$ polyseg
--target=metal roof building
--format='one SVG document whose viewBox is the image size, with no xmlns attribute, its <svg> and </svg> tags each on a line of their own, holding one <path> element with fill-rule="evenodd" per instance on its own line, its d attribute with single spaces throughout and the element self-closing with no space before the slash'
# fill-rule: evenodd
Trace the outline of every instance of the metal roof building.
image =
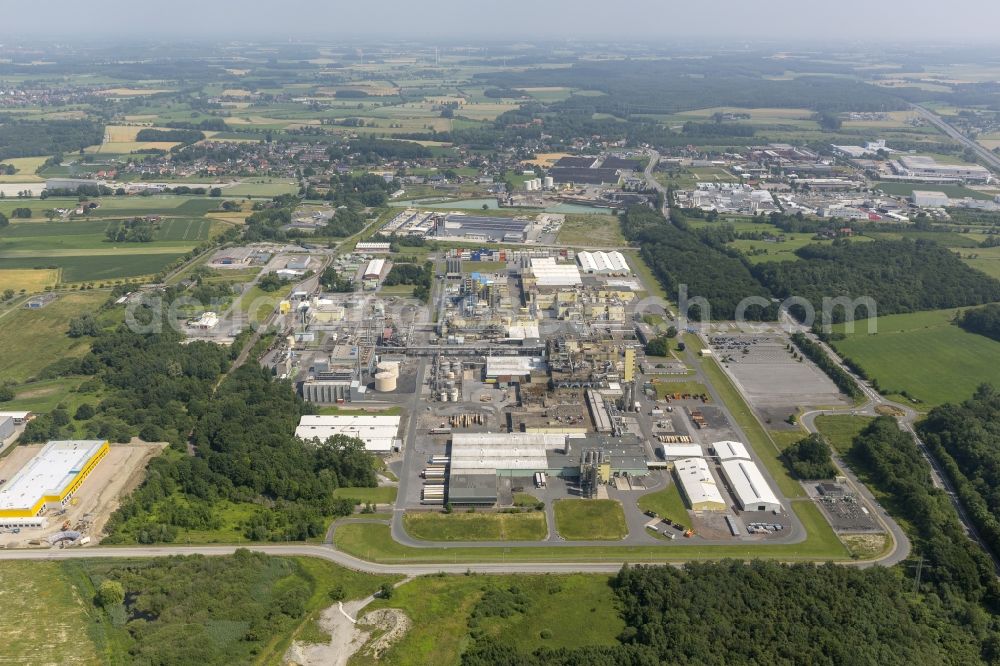
<svg viewBox="0 0 1000 666">
<path fill-rule="evenodd" d="M 485 373 L 487 378 L 494 378 L 503 376 L 520 377 L 528 376 L 534 371 L 544 370 L 545 364 L 542 358 L 522 356 L 502 356 L 498 357 L 487 357 Z"/>
<path fill-rule="evenodd" d="M 584 273 L 615 275 L 626 275 L 631 272 L 623 254 L 617 251 L 609 252 L 600 251 L 594 252 L 582 251 L 577 254 L 577 260 L 581 269 Z"/>
<path fill-rule="evenodd" d="M 380 279 L 385 266 L 386 260 L 381 258 L 377 258 L 369 261 L 364 273 L 364 279 Z"/>
<path fill-rule="evenodd" d="M 782 511 L 781 503 L 763 476 L 755 463 L 749 460 L 730 460 L 722 463 L 723 473 L 742 510 L 747 511 Z"/>
<path fill-rule="evenodd" d="M 712 447 L 719 459 L 723 461 L 740 459 L 747 460 L 752 459 L 747 449 L 743 443 L 736 441 L 720 441 L 712 444 Z"/>
<path fill-rule="evenodd" d="M 377 453 L 389 453 L 398 440 L 397 435 L 400 423 L 400 416 L 370 415 L 303 415 L 295 432 L 296 437 L 305 440 L 316 438 L 323 441 L 336 435 L 343 435 L 360 439 L 364 442 L 366 450 Z"/>
<path fill-rule="evenodd" d="M 535 284 L 540 287 L 560 287 L 582 285 L 582 280 L 579 269 L 573 264 L 557 264 L 555 257 L 536 257 L 531 259 L 531 271 L 535 278 Z"/>
<path fill-rule="evenodd" d="M 682 492 L 690 507 L 694 510 L 722 511 L 726 509 L 726 504 L 708 465 L 704 458 L 688 458 L 675 461 L 674 466 L 674 472 Z"/>
<path fill-rule="evenodd" d="M 0 488 L 0 526 L 31 526 L 44 527 L 45 521 L 37 517 L 46 508 L 58 509 L 65 505 L 82 484 L 84 480 L 109 451 L 108 441 L 103 440 L 67 440 L 48 442 L 34 457 Z"/>
<path fill-rule="evenodd" d="M 700 444 L 663 444 L 661 447 L 664 459 L 668 460 L 686 458 L 700 458 L 703 454 Z"/>
</svg>

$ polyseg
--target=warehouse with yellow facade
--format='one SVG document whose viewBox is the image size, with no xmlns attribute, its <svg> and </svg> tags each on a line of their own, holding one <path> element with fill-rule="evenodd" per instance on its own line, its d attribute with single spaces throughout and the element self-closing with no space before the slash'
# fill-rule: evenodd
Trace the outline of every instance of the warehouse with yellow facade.
<svg viewBox="0 0 1000 666">
<path fill-rule="evenodd" d="M 59 510 L 65 506 L 97 465 L 109 453 L 109 443 L 103 440 L 68 440 L 49 442 L 9 480 L 0 487 L 0 527 L 46 527 L 46 519 L 41 515 L 46 509 Z"/>
</svg>

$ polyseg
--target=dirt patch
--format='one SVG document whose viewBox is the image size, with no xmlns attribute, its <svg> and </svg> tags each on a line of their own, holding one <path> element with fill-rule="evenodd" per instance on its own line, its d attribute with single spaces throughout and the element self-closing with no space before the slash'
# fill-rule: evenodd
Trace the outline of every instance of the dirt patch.
<svg viewBox="0 0 1000 666">
<path fill-rule="evenodd" d="M 841 535 L 840 538 L 852 556 L 856 556 L 860 558 L 872 558 L 884 552 L 888 544 L 886 533 L 874 533 L 872 534 L 857 534 Z"/>
<path fill-rule="evenodd" d="M 59 531 L 62 524 L 68 522 L 71 529 L 75 529 L 90 537 L 95 545 L 100 540 L 104 526 L 112 514 L 119 506 L 121 497 L 125 496 L 137 487 L 143 478 L 148 461 L 166 447 L 165 443 L 151 444 L 135 440 L 128 444 L 112 444 L 106 457 L 101 460 L 84 482 L 62 514 L 49 510 L 44 514 L 48 519 L 48 526 L 43 529 L 22 529 L 20 534 L 0 534 L 0 548 L 30 545 L 29 541 L 40 541 L 44 547 L 49 547 L 44 538 Z M 43 447 L 39 445 L 18 446 L 0 462 L 0 479 L 8 479 L 31 459 Z"/>
<path fill-rule="evenodd" d="M 377 638 L 365 647 L 364 653 L 377 661 L 392 645 L 403 637 L 411 626 L 411 622 L 404 612 L 398 609 L 387 608 L 370 612 L 358 620 L 360 624 L 373 627 L 375 631 L 382 633 Z"/>
<path fill-rule="evenodd" d="M 356 622 L 351 619 L 372 601 L 373 596 L 364 599 L 333 605 L 325 609 L 318 620 L 318 625 L 332 637 L 329 643 L 314 644 L 295 641 L 284 656 L 283 663 L 287 665 L 306 666 L 346 666 L 350 658 L 365 646 L 374 633 L 379 637 L 366 647 L 364 653 L 377 659 L 396 641 L 403 636 L 410 626 L 410 619 L 399 609 L 376 610 L 368 614 Z"/>
<path fill-rule="evenodd" d="M 892 416 L 898 418 L 903 416 L 903 412 L 897 408 L 887 405 L 880 404 L 875 406 L 875 410 L 877 414 L 882 415 Z"/>
</svg>

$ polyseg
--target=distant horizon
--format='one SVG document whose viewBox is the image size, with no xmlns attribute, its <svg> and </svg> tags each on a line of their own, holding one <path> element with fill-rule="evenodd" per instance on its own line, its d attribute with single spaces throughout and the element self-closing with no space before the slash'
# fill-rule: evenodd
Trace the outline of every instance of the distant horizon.
<svg viewBox="0 0 1000 666">
<path fill-rule="evenodd" d="M 551 0 L 547 3 L 510 0 L 501 11 L 473 2 L 429 0 L 419 3 L 385 0 L 377 5 L 329 4 L 306 0 L 286 0 L 278 5 L 257 0 L 217 0 L 211 3 L 177 0 L 153 16 L 137 11 L 136 3 L 123 0 L 95 0 L 85 3 L 57 0 L 42 2 L 8 1 L 0 44 L 41 37 L 56 39 L 120 36 L 125 40 L 137 39 L 212 40 L 241 38 L 252 41 L 401 39 L 415 42 L 482 40 L 495 41 L 577 40 L 653 42 L 671 40 L 714 48 L 724 43 L 776 43 L 825 45 L 856 44 L 920 47 L 914 40 L 924 41 L 926 46 L 996 46 L 996 25 L 1000 24 L 1000 4 L 992 5 L 973 0 L 956 0 L 946 5 L 919 6 L 903 0 L 882 0 L 877 3 L 847 0 L 832 5 L 808 6 L 789 0 L 773 0 L 766 8 L 732 0 L 722 0 L 709 6 L 677 6 L 655 0 L 640 0 L 609 10 L 608 4 L 586 0 Z"/>
</svg>

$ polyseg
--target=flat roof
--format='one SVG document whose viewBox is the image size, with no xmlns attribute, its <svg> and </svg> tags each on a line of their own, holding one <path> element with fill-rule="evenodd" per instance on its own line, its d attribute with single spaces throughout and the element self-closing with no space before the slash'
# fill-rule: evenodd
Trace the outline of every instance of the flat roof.
<svg viewBox="0 0 1000 666">
<path fill-rule="evenodd" d="M 479 470 L 484 472 L 488 470 L 544 470 L 550 468 L 547 451 L 565 448 L 566 435 L 539 433 L 454 433 L 452 437 L 450 466 L 453 471 Z"/>
<path fill-rule="evenodd" d="M 758 505 L 772 505 L 768 508 L 780 507 L 780 502 L 755 463 L 749 460 L 730 460 L 722 463 L 722 469 L 740 505 L 745 509 L 749 506 Z"/>
<path fill-rule="evenodd" d="M 725 506 L 725 502 L 707 463 L 704 458 L 696 457 L 677 460 L 674 464 L 676 475 L 683 489 L 685 494 L 692 506 L 707 502 Z"/>
<path fill-rule="evenodd" d="M 668 459 L 687 458 L 695 458 L 703 455 L 702 449 L 699 444 L 663 444 L 661 447 L 663 452 L 664 458 Z"/>
<path fill-rule="evenodd" d="M 25 510 L 32 509 L 45 497 L 60 496 L 73 482 L 78 474 L 106 443 L 106 440 L 61 440 L 49 442 L 0 489 L 0 510 Z"/>
<path fill-rule="evenodd" d="M 381 415 L 303 415 L 295 432 L 296 437 L 306 440 L 316 438 L 322 441 L 337 435 L 343 435 L 360 439 L 364 442 L 366 450 L 374 452 L 390 452 L 396 441 L 401 417 Z"/>
<path fill-rule="evenodd" d="M 486 377 L 495 377 L 508 375 L 513 376 L 525 376 L 530 375 L 532 371 L 539 371 L 545 368 L 544 361 L 538 357 L 516 356 L 503 356 L 499 357 L 488 357 L 486 360 Z"/>
<path fill-rule="evenodd" d="M 736 441 L 720 441 L 712 443 L 712 446 L 720 460 L 725 461 L 727 460 L 740 459 L 750 460 L 750 456 L 746 447 L 743 443 Z"/>
<path fill-rule="evenodd" d="M 582 284 L 582 279 L 579 270 L 575 264 L 557 264 L 555 258 L 551 257 L 537 258 L 531 258 L 531 270 L 538 286 L 574 286 Z"/>
</svg>

